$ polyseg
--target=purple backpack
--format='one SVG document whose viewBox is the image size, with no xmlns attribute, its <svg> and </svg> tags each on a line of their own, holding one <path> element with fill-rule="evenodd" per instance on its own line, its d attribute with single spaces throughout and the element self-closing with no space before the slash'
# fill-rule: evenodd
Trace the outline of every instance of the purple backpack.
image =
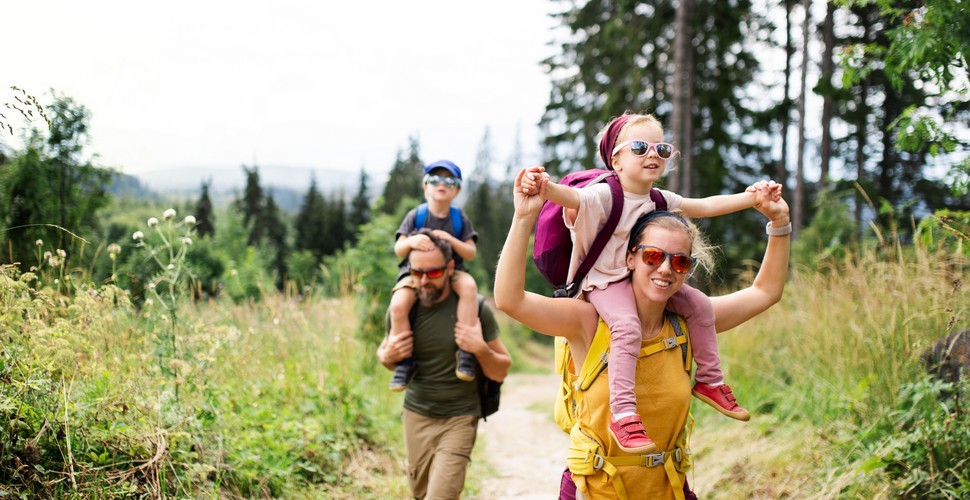
<svg viewBox="0 0 970 500">
<path fill-rule="evenodd" d="M 567 283 L 569 266 L 573 247 L 572 240 L 563 218 L 563 207 L 547 200 L 540 210 L 536 225 L 533 258 L 540 273 L 556 288 L 554 297 L 571 297 L 577 295 L 579 291 L 577 286 L 586 276 L 615 230 L 623 210 L 623 192 L 619 181 L 614 172 L 600 169 L 591 169 L 568 174 L 558 183 L 572 187 L 579 188 L 604 180 L 609 184 L 612 194 L 612 205 L 607 221 L 594 240 L 585 258 L 577 270 L 571 282 Z M 660 212 L 667 209 L 666 201 L 658 189 L 652 189 L 650 195 Z"/>
</svg>

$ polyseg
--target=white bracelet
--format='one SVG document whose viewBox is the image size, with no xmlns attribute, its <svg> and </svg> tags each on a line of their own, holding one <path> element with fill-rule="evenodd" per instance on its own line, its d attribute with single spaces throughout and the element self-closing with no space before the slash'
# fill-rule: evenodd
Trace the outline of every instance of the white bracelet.
<svg viewBox="0 0 970 500">
<path fill-rule="evenodd" d="M 786 226 L 775 227 L 777 226 L 772 226 L 770 220 L 766 226 L 766 231 L 767 235 L 772 236 L 784 236 L 789 235 L 792 231 L 792 225 L 790 221 Z"/>
</svg>

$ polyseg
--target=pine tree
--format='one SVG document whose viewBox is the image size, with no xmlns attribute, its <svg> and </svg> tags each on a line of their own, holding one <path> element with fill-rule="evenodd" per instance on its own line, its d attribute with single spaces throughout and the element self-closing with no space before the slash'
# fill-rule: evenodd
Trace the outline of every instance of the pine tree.
<svg viewBox="0 0 970 500">
<path fill-rule="evenodd" d="M 194 214 L 197 220 L 196 231 L 199 237 L 213 237 L 215 228 L 214 222 L 215 218 L 211 201 L 209 195 L 209 190 L 211 183 L 211 179 L 202 183 L 201 188 L 201 193 L 195 208 Z"/>
<path fill-rule="evenodd" d="M 317 188 L 315 177 L 312 177 L 307 193 L 304 197 L 294 225 L 295 233 L 294 249 L 299 250 L 306 250 L 311 252 L 318 263 L 322 260 L 327 243 L 328 236 L 325 232 L 325 201 Z"/>
<path fill-rule="evenodd" d="M 419 200 L 423 199 L 423 191 L 421 183 L 424 165 L 420 158 L 418 138 L 411 136 L 410 141 L 409 155 L 405 158 L 400 151 L 389 175 L 382 197 L 382 202 L 380 209 L 384 214 L 394 214 L 402 200 L 409 197 Z"/>
<path fill-rule="evenodd" d="M 350 218 L 350 222 L 352 230 L 351 237 L 351 242 L 356 243 L 360 228 L 370 220 L 370 204 L 368 196 L 368 176 L 363 167 L 360 172 L 359 185 L 357 193 L 351 203 Z"/>
<path fill-rule="evenodd" d="M 261 188 L 258 167 L 254 165 L 250 170 L 244 164 L 243 169 L 246 175 L 246 183 L 242 199 L 239 200 L 239 208 L 243 216 L 243 224 L 248 230 L 247 244 L 251 246 L 257 245 L 262 241 L 264 228 L 258 222 L 261 213 L 263 209 L 264 197 L 262 186 Z"/>
<path fill-rule="evenodd" d="M 260 223 L 266 229 L 265 236 L 272 255 L 271 265 L 276 278 L 276 286 L 281 291 L 284 287 L 287 271 L 286 259 L 289 252 L 289 247 L 287 243 L 287 229 L 271 190 L 266 197 L 260 217 Z"/>
</svg>

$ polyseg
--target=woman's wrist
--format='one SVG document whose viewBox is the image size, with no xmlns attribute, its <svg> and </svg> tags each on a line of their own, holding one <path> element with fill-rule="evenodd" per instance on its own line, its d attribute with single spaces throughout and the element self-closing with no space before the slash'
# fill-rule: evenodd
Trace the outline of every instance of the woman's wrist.
<svg viewBox="0 0 970 500">
<path fill-rule="evenodd" d="M 770 225 L 776 227 L 781 227 L 785 226 L 790 225 L 791 221 L 789 215 L 783 215 L 774 219 L 770 219 Z"/>
<path fill-rule="evenodd" d="M 793 228 L 789 218 L 785 217 L 786 218 L 781 218 L 770 221 L 766 226 L 766 233 L 770 236 L 786 236 L 791 234 Z"/>
</svg>

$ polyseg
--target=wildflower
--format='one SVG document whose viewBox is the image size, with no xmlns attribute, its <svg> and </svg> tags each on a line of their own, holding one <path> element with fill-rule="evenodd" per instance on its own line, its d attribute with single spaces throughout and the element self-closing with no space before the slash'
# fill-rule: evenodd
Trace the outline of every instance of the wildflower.
<svg viewBox="0 0 970 500">
<path fill-rule="evenodd" d="M 48 260 L 49 265 L 52 267 L 59 267 L 60 263 L 60 261 L 55 257 L 50 257 Z"/>
<path fill-rule="evenodd" d="M 172 264 L 168 264 L 167 269 L 168 270 L 174 270 L 175 266 Z"/>
<path fill-rule="evenodd" d="M 176 215 L 176 211 L 171 208 L 166 210 L 163 213 L 163 219 L 168 220 L 174 219 Z"/>
<path fill-rule="evenodd" d="M 193 225 L 196 223 L 196 219 L 193 215 L 189 215 L 184 218 L 184 223 L 187 225 Z"/>
<path fill-rule="evenodd" d="M 137 241 L 141 241 L 144 237 L 144 233 L 141 231 L 137 231 L 133 233 L 132 238 Z"/>
<path fill-rule="evenodd" d="M 236 277 L 238 275 L 238 271 L 235 269 L 233 269 L 230 271 L 230 275 L 234 277 Z"/>
<path fill-rule="evenodd" d="M 149 290 L 153 290 L 156 288 L 156 284 L 157 283 L 152 282 L 148 283 L 148 288 Z"/>
<path fill-rule="evenodd" d="M 150 217 L 147 221 L 147 225 L 151 228 L 157 225 L 159 220 L 155 217 Z"/>
<path fill-rule="evenodd" d="M 39 247 L 42 247 L 44 243 L 43 244 L 43 240 L 39 239 L 34 243 Z"/>
<path fill-rule="evenodd" d="M 43 255 L 44 260 L 50 260 L 53 254 L 49 251 L 45 251 Z"/>
<path fill-rule="evenodd" d="M 57 249 L 56 252 L 61 258 L 65 258 L 66 256 L 66 251 L 65 251 L 62 249 Z"/>
<path fill-rule="evenodd" d="M 149 298 L 145 300 L 145 304 L 146 306 L 150 306 L 153 305 L 154 302 L 153 299 Z"/>
<path fill-rule="evenodd" d="M 113 254 L 117 254 L 121 252 L 121 246 L 115 243 L 113 243 L 108 245 L 107 249 L 109 253 Z"/>
<path fill-rule="evenodd" d="M 193 242 L 191 238 L 189 237 L 183 237 L 181 240 L 182 244 L 187 246 L 191 246 Z"/>
</svg>

